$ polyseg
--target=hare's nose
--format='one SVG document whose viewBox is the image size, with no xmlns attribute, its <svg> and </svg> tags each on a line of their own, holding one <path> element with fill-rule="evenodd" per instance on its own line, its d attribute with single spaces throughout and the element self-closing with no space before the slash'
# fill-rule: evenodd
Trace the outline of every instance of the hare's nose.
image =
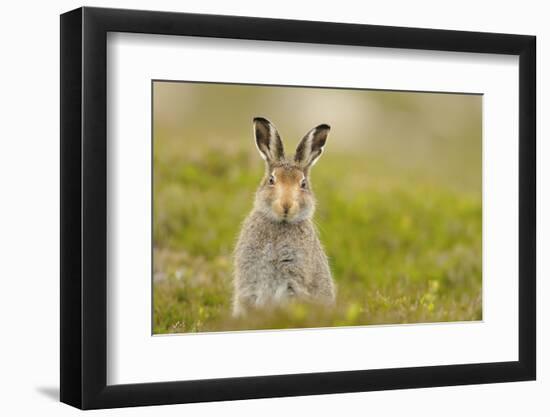
<svg viewBox="0 0 550 417">
<path fill-rule="evenodd" d="M 287 215 L 289 211 L 290 207 L 290 204 L 288 203 L 284 203 L 283 206 L 284 214 Z"/>
</svg>

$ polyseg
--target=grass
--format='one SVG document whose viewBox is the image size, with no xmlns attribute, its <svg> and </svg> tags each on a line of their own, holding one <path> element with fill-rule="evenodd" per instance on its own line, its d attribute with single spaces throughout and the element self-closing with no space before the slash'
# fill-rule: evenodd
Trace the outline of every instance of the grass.
<svg viewBox="0 0 550 417">
<path fill-rule="evenodd" d="M 471 170 L 445 160 L 432 159 L 421 168 L 390 158 L 362 156 L 352 152 L 331 151 L 329 143 L 326 153 L 313 170 L 312 181 L 318 204 L 315 220 L 338 288 L 337 305 L 331 310 L 300 304 L 238 320 L 230 318 L 232 287 L 232 252 L 240 224 L 251 208 L 253 195 L 263 171 L 262 163 L 250 141 L 230 141 L 224 146 L 206 140 L 191 148 L 182 146 L 182 141 L 158 130 L 155 137 L 154 168 L 154 333 L 200 332 L 245 329 L 265 329 L 478 320 L 482 319 L 481 218 L 480 165 L 475 152 Z"/>
</svg>

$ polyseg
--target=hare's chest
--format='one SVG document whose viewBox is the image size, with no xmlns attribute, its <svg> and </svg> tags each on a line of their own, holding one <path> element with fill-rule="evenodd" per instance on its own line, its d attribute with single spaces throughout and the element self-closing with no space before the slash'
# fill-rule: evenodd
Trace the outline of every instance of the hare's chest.
<svg viewBox="0 0 550 417">
<path fill-rule="evenodd" d="M 262 249 L 262 261 L 270 272 L 273 278 L 278 279 L 282 279 L 290 277 L 298 277 L 304 273 L 308 262 L 308 252 L 306 248 L 289 238 L 288 239 L 283 237 L 266 243 Z"/>
<path fill-rule="evenodd" d="M 307 270 L 307 254 L 303 247 L 294 244 L 290 241 L 282 240 L 266 243 L 262 249 L 262 256 L 258 261 L 262 266 L 260 267 L 263 277 L 257 283 L 258 298 L 263 303 L 270 302 L 267 300 L 282 302 L 283 300 L 292 298 L 302 293 L 306 282 Z"/>
</svg>

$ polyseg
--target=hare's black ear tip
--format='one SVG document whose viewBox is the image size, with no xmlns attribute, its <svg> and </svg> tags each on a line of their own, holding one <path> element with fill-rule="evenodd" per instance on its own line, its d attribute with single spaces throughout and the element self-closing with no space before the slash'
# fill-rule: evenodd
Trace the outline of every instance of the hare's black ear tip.
<svg viewBox="0 0 550 417">
<path fill-rule="evenodd" d="M 317 129 L 321 130 L 325 130 L 330 131 L 331 127 L 330 125 L 326 124 L 322 124 L 318 126 L 317 125 Z"/>
<path fill-rule="evenodd" d="M 257 123 L 270 124 L 270 121 L 267 119 L 263 117 L 254 117 L 253 119 L 253 123 Z"/>
</svg>

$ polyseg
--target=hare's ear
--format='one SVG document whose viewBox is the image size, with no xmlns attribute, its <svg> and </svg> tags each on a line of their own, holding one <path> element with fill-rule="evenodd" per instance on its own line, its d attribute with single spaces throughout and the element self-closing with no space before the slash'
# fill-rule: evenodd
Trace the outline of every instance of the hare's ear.
<svg viewBox="0 0 550 417">
<path fill-rule="evenodd" d="M 308 169 L 317 162 L 322 153 L 330 130 L 330 126 L 326 124 L 321 124 L 308 132 L 299 143 L 296 150 L 295 158 L 295 162 L 305 169 Z"/>
<path fill-rule="evenodd" d="M 284 159 L 284 150 L 282 141 L 276 129 L 271 122 L 264 118 L 257 117 L 253 119 L 255 141 L 260 154 L 265 161 L 270 164 Z"/>
</svg>

